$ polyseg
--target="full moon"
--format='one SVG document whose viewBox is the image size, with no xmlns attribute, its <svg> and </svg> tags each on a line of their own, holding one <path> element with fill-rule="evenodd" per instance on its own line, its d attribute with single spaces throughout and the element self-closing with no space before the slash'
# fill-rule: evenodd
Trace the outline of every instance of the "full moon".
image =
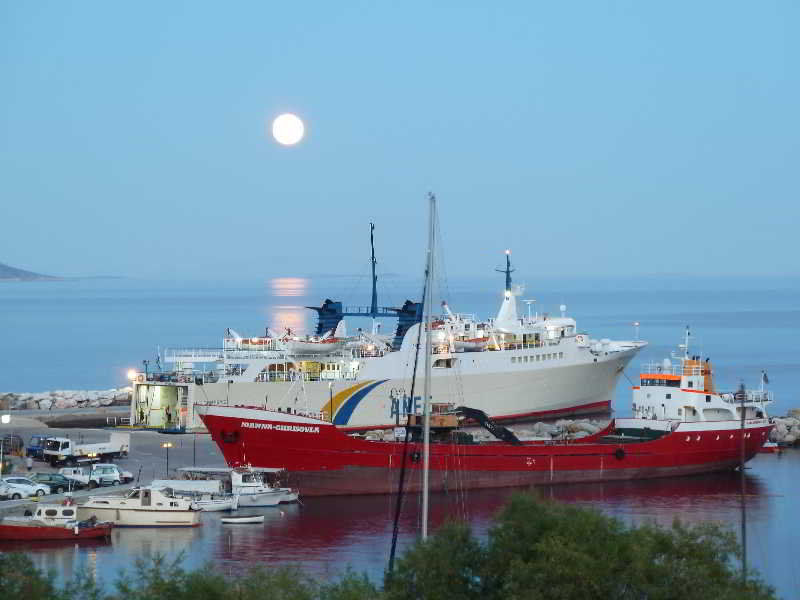
<svg viewBox="0 0 800 600">
<path fill-rule="evenodd" d="M 295 115 L 290 113 L 286 113 L 278 116 L 272 123 L 272 134 L 275 140 L 282 145 L 293 145 L 299 142 L 303 138 L 305 129 L 304 125 L 301 119 Z"/>
</svg>

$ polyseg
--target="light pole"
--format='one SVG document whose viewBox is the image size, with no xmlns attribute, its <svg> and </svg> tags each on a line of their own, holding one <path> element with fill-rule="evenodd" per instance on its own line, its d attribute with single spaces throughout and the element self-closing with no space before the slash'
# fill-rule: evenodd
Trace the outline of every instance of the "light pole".
<svg viewBox="0 0 800 600">
<path fill-rule="evenodd" d="M 4 435 L 0 440 L 0 477 L 3 473 L 4 461 Z M 3 414 L 0 418 L 0 423 L 6 425 L 10 423 L 11 417 L 9 414 Z"/>
<path fill-rule="evenodd" d="M 169 476 L 169 449 L 173 446 L 173 442 L 165 442 L 161 444 L 161 446 L 166 449 L 166 465 L 167 479 Z"/>
</svg>

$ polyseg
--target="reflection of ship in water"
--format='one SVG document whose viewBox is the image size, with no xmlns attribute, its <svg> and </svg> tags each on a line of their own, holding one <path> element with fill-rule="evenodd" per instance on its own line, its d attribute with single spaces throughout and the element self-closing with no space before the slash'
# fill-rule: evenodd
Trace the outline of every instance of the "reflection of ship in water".
<svg viewBox="0 0 800 600">
<path fill-rule="evenodd" d="M 348 563 L 369 564 L 378 575 L 384 567 L 391 536 L 393 503 L 387 497 L 373 496 L 324 497 L 305 499 L 303 507 L 293 506 L 282 514 L 274 510 L 264 510 L 267 520 L 264 527 L 223 530 L 215 545 L 214 560 L 222 562 L 234 569 L 244 570 L 247 562 L 252 560 L 288 564 L 301 560 L 313 571 L 343 570 Z M 631 482 L 610 482 L 564 486 L 538 486 L 532 491 L 528 488 L 484 489 L 458 493 L 431 493 L 430 520 L 434 529 L 450 518 L 465 518 L 477 535 L 485 535 L 497 513 L 515 493 L 531 491 L 539 497 L 596 509 L 629 523 L 656 522 L 669 527 L 675 519 L 691 524 L 712 521 L 734 525 L 739 521 L 739 473 L 724 472 L 709 475 Z M 401 548 L 412 543 L 418 535 L 420 502 L 418 495 L 411 495 L 406 499 L 400 524 Z M 759 478 L 748 476 L 748 509 L 755 514 L 767 510 L 767 490 Z"/>
<path fill-rule="evenodd" d="M 281 277 L 270 284 L 280 304 L 270 315 L 273 328 L 257 335 L 242 335 L 229 328 L 219 348 L 175 348 L 164 350 L 163 361 L 170 371 L 137 373 L 134 377 L 131 416 L 132 424 L 171 428 L 203 428 L 195 413 L 194 404 L 221 404 L 259 407 L 317 416 L 350 431 L 393 427 L 420 410 L 420 398 L 411 397 L 411 372 L 421 327 L 422 303 L 407 300 L 400 306 L 379 306 L 373 246 L 372 259 L 372 293 L 370 306 L 350 306 L 328 298 L 318 306 L 306 306 L 318 315 L 314 335 L 301 335 L 305 320 L 290 300 L 306 293 L 306 279 Z M 517 309 L 521 287 L 512 284 L 510 254 L 507 250 L 501 304 L 496 316 L 482 321 L 472 314 L 453 312 L 445 301 L 432 324 L 432 352 L 431 393 L 436 402 L 471 406 L 495 419 L 511 422 L 608 411 L 615 387 L 623 369 L 646 343 L 592 338 L 580 329 L 563 304 L 557 315 Z M 372 320 L 372 329 L 348 333 L 347 318 Z M 379 332 L 378 319 L 391 319 L 397 324 L 392 334 Z"/>
</svg>

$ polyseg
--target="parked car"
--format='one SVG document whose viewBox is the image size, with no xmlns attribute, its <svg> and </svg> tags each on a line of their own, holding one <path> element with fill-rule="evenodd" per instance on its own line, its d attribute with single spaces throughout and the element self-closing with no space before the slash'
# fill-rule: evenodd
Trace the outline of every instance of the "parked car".
<svg viewBox="0 0 800 600">
<path fill-rule="evenodd" d="M 8 476 L 1 479 L 11 488 L 8 496 L 12 499 L 20 499 L 24 497 L 37 496 L 43 496 L 51 493 L 49 486 L 31 480 L 25 477 L 17 476 Z"/>
<path fill-rule="evenodd" d="M 131 472 L 121 470 L 117 465 L 105 463 L 82 467 L 67 467 L 59 469 L 59 474 L 79 482 L 91 488 L 107 485 L 116 485 L 131 482 L 134 478 Z"/>
<path fill-rule="evenodd" d="M 10 486 L 4 482 L 0 481 L 0 500 L 6 500 L 10 498 L 11 490 Z"/>
<path fill-rule="evenodd" d="M 27 448 L 26 446 L 26 455 L 38 459 L 43 459 L 43 453 L 46 440 L 48 436 L 44 435 L 37 435 L 31 435 Z"/>
<path fill-rule="evenodd" d="M 46 484 L 53 493 L 60 494 L 64 492 L 83 488 L 85 486 L 77 480 L 67 478 L 63 475 L 56 473 L 36 473 L 29 478 L 37 483 Z"/>
</svg>

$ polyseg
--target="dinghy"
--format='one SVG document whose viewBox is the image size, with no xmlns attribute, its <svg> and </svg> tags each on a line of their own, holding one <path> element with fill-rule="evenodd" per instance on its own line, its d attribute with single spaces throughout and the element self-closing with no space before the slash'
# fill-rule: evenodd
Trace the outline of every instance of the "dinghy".
<svg viewBox="0 0 800 600">
<path fill-rule="evenodd" d="M 251 516 L 229 517 L 224 517 L 220 519 L 222 523 L 227 524 L 256 524 L 264 522 L 264 515 L 258 516 Z"/>
</svg>

